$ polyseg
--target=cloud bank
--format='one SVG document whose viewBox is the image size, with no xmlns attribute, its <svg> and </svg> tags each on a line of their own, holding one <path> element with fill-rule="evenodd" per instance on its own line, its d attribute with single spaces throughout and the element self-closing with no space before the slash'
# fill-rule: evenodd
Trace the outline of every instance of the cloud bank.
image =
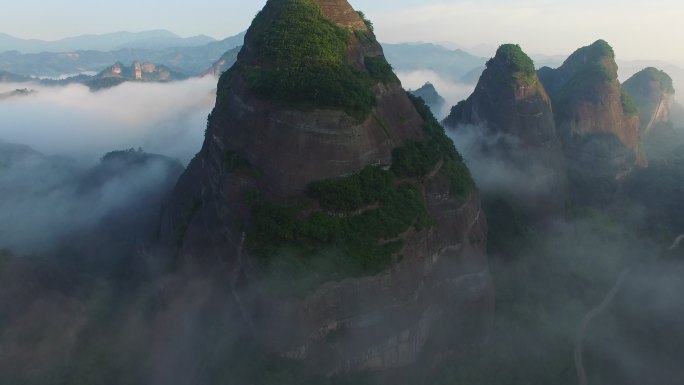
<svg viewBox="0 0 684 385">
<path fill-rule="evenodd" d="M 448 80 L 431 70 L 407 71 L 398 71 L 397 75 L 401 81 L 404 88 L 408 90 L 415 90 L 421 87 L 427 82 L 433 83 L 437 92 L 447 101 L 442 111 L 433 111 L 437 118 L 441 119 L 447 116 L 450 109 L 460 101 L 465 99 L 475 90 L 475 85 L 458 83 Z"/>
<path fill-rule="evenodd" d="M 44 87 L 37 85 L 26 85 L 0 84 L 0 93 L 8 92 L 18 88 L 32 88 L 39 92 L 28 96 L 11 98 L 0 101 L 0 141 L 25 144 L 47 155 L 64 154 L 88 160 L 97 159 L 110 150 L 141 147 L 148 152 L 162 154 L 187 163 L 201 147 L 207 116 L 213 106 L 216 79 L 208 77 L 166 84 L 126 83 L 114 88 L 93 93 L 80 84 L 63 87 Z"/>
</svg>

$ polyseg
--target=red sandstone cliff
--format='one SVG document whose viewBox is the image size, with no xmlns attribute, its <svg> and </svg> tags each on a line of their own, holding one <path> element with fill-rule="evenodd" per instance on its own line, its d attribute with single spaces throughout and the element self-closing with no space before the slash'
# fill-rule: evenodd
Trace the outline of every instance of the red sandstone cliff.
<svg viewBox="0 0 684 385">
<path fill-rule="evenodd" d="M 431 226 L 410 226 L 395 239 L 377 239 L 378 246 L 390 242 L 402 244 L 391 265 L 380 272 L 331 278 L 297 295 L 274 295 L 262 260 L 255 256 L 248 241 L 255 222 L 254 199 L 297 211 L 294 222 L 318 213 L 331 221 L 378 211 L 382 201 L 355 212 L 332 217 L 307 195 L 308 186 L 315 181 L 355 174 L 370 164 L 388 169 L 395 162 L 393 151 L 399 147 L 445 137 L 443 132 L 427 131 L 430 116 L 418 111 L 390 70 L 377 74 L 377 68 L 389 68 L 371 29 L 346 1 L 270 0 L 248 32 L 236 64 L 220 78 L 216 106 L 209 119 L 204 145 L 182 176 L 163 213 L 159 239 L 178 264 L 224 271 L 246 321 L 265 347 L 281 355 L 313 363 L 325 373 L 371 370 L 384 371 L 413 364 L 426 349 L 434 354 L 449 352 L 448 345 L 464 349 L 483 338 L 492 313 L 493 295 L 486 257 L 486 221 L 474 188 L 461 195 L 454 194 L 447 167 L 456 165 L 456 155 L 438 160 L 427 173 L 416 178 L 395 178 L 396 186 L 411 185 L 419 194 L 431 219 Z M 277 98 L 278 92 L 293 95 L 310 80 L 300 76 L 299 67 L 277 61 L 282 51 L 265 52 L 263 47 L 297 32 L 295 22 L 309 23 L 317 23 L 304 29 L 319 28 L 347 41 L 341 65 L 329 61 L 327 46 L 319 49 L 321 35 L 304 37 L 299 48 L 317 55 L 295 59 L 315 77 L 330 64 L 360 79 L 359 94 L 373 97 L 371 110 L 353 114 L 341 99 L 347 89 L 331 85 L 341 96 L 298 94 L 299 100 Z M 259 92 L 259 76 L 272 73 L 286 74 L 300 80 L 270 93 Z M 311 17 L 304 21 L 282 16 L 297 9 Z M 263 31 L 282 24 L 294 29 L 264 36 Z M 345 243 L 316 246 L 333 253 Z M 313 4 L 327 22 L 322 22 L 310 8 Z M 322 89 L 315 84 L 308 89 L 316 94 Z M 274 81 L 282 86 L 282 76 Z"/>
</svg>

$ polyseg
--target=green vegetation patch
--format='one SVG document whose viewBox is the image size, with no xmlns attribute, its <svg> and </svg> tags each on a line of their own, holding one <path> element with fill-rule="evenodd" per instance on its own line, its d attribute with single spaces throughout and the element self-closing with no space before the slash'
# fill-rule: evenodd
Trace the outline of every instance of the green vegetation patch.
<svg viewBox="0 0 684 385">
<path fill-rule="evenodd" d="M 615 58 L 615 54 L 613 48 L 605 40 L 599 39 L 591 45 L 585 48 L 588 50 L 589 55 L 592 59 L 597 60 L 606 57 L 613 59 Z"/>
<path fill-rule="evenodd" d="M 259 259 L 268 279 L 264 280 L 270 292 L 284 296 L 304 294 L 323 283 L 339 280 L 349 277 L 371 275 L 384 271 L 400 259 L 404 243 L 404 234 L 411 229 L 420 231 L 432 225 L 423 192 L 412 178 L 421 178 L 436 170 L 449 180 L 452 193 L 466 198 L 474 186 L 470 173 L 444 130 L 421 99 L 408 95 L 425 121 L 424 130 L 427 138 L 422 141 L 410 141 L 393 152 L 393 164 L 388 171 L 379 166 L 369 166 L 352 175 L 315 182 L 309 186 L 307 199 L 298 203 L 284 204 L 268 202 L 256 197 L 252 200 L 252 219 L 247 233 L 246 244 L 248 251 Z"/>
<path fill-rule="evenodd" d="M 520 46 L 516 44 L 503 44 L 498 49 L 495 58 L 490 60 L 487 64 L 488 69 L 496 59 L 497 60 L 505 64 L 508 69 L 510 69 L 516 79 L 523 82 L 528 85 L 533 85 L 536 81 L 536 72 L 534 64 L 532 60 L 528 55 L 524 53 Z"/>
<path fill-rule="evenodd" d="M 637 116 L 639 113 L 639 111 L 635 101 L 629 93 L 623 89 L 621 91 L 621 101 L 624 113 L 629 116 Z"/>
<path fill-rule="evenodd" d="M 338 108 L 357 118 L 363 118 L 368 115 L 377 102 L 372 90 L 372 81 L 367 73 L 355 69 L 344 62 L 347 47 L 351 38 L 350 32 L 327 20 L 318 6 L 310 0 L 280 0 L 269 2 L 254 20 L 250 32 L 254 48 L 259 54 L 260 62 L 252 65 L 244 65 L 242 70 L 253 92 L 260 98 L 275 100 L 296 108 Z"/>
<path fill-rule="evenodd" d="M 672 78 L 665 72 L 656 68 L 652 67 L 648 67 L 638 73 L 634 75 L 634 77 L 624 84 L 626 85 L 629 83 L 635 83 L 641 85 L 648 86 L 651 81 L 656 81 L 659 85 L 662 90 L 667 93 L 674 94 L 675 91 Z"/>
<path fill-rule="evenodd" d="M 365 57 L 365 65 L 367 70 L 369 74 L 374 80 L 384 83 L 384 84 L 397 83 L 400 81 L 395 74 L 391 65 L 387 61 L 384 57 L 380 56 L 376 57 Z"/>
<path fill-rule="evenodd" d="M 312 183 L 309 189 L 309 195 L 318 201 L 324 210 L 340 212 L 351 212 L 380 201 L 385 197 L 392 193 L 392 184 L 394 176 L 391 172 L 386 171 L 379 167 L 368 166 L 358 173 L 347 177 L 335 178 Z"/>
<path fill-rule="evenodd" d="M 410 141 L 399 147 L 395 148 L 392 153 L 393 157 L 392 171 L 400 176 L 407 177 L 421 177 L 426 175 L 431 172 L 443 157 L 442 153 L 436 142 L 431 140 L 424 141 Z"/>
<path fill-rule="evenodd" d="M 590 93 L 591 87 L 606 83 L 612 83 L 617 81 L 617 72 L 610 68 L 609 64 L 604 60 L 607 58 L 613 60 L 615 56 L 612 48 L 608 43 L 603 40 L 599 40 L 589 46 L 581 48 L 572 54 L 566 61 L 563 67 L 569 67 L 572 72 L 568 75 L 569 79 L 565 80 L 559 92 L 559 98 L 555 105 L 562 105 L 564 100 L 578 96 L 582 96 Z"/>
<path fill-rule="evenodd" d="M 357 11 L 358 14 L 361 18 L 370 32 L 373 33 L 374 31 L 374 27 L 372 23 L 366 16 L 362 11 Z"/>
<path fill-rule="evenodd" d="M 393 150 L 393 163 L 391 169 L 398 177 L 416 178 L 425 176 L 435 169 L 439 161 L 443 161 L 443 165 L 438 171 L 449 179 L 452 194 L 463 197 L 467 196 L 474 186 L 471 175 L 461 156 L 439 122 L 434 117 L 422 98 L 406 93 L 425 122 L 423 128 L 428 138 L 422 141 L 410 141 Z"/>
<path fill-rule="evenodd" d="M 355 175 L 318 182 L 311 185 L 309 194 L 320 202 L 325 211 L 315 211 L 310 204 L 287 205 L 256 201 L 253 207 L 253 225 L 247 236 L 247 246 L 250 253 L 260 257 L 270 275 L 269 283 L 276 286 L 275 293 L 299 294 L 304 293 L 324 282 L 354 276 L 373 275 L 385 270 L 397 261 L 404 244 L 402 234 L 412 228 L 420 231 L 432 224 L 421 190 L 409 183 L 395 188 L 393 173 L 371 165 Z"/>
<path fill-rule="evenodd" d="M 585 63 L 582 67 L 577 69 L 572 74 L 569 81 L 565 82 L 560 92 L 559 102 L 555 103 L 562 106 L 566 100 L 577 96 L 584 97 L 588 94 L 592 88 L 599 84 L 611 83 L 617 80 L 617 74 L 609 69 L 605 65 L 598 63 Z"/>
</svg>

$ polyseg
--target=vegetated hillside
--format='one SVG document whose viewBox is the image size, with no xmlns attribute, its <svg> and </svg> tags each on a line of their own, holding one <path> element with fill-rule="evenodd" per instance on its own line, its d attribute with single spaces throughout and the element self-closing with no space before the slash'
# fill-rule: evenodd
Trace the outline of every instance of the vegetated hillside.
<svg viewBox="0 0 684 385">
<path fill-rule="evenodd" d="M 421 100 L 408 97 L 385 59 L 370 24 L 345 1 L 271 0 L 252 22 L 236 64 L 219 78 L 216 107 L 209 118 L 204 146 L 179 181 L 162 217 L 161 240 L 178 265 L 195 265 L 210 270 L 221 268 L 229 290 L 244 306 L 243 316 L 265 351 L 293 359 L 303 365 L 314 365 L 320 373 L 353 373 L 370 370 L 389 375 L 433 355 L 478 342 L 487 328 L 492 302 L 484 249 L 486 225 L 470 175 L 455 148 Z M 420 378 L 426 373 L 413 371 Z"/>
<path fill-rule="evenodd" d="M 648 136 L 656 125 L 670 122 L 675 92 L 672 79 L 667 73 L 652 67 L 648 67 L 639 72 L 634 75 L 623 84 L 625 90 L 633 99 L 639 112 L 640 120 L 640 135 L 642 139 Z"/>
<path fill-rule="evenodd" d="M 551 101 L 543 85 L 538 79 L 533 62 L 517 45 L 505 44 L 498 49 L 495 57 L 489 60 L 473 94 L 466 100 L 453 107 L 449 116 L 444 120 L 444 124 L 452 130 L 455 141 L 473 169 L 479 185 L 490 194 L 500 194 L 538 220 L 562 216 L 568 198 L 564 159 L 556 128 Z"/>
</svg>

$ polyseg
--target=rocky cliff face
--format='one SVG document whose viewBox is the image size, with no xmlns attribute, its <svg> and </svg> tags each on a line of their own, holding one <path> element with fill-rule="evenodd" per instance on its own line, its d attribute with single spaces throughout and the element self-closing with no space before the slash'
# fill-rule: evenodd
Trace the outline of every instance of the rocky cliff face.
<svg viewBox="0 0 684 385">
<path fill-rule="evenodd" d="M 532 60 L 516 45 L 506 44 L 498 49 L 495 57 L 488 62 L 473 94 L 466 100 L 453 107 L 449 116 L 444 120 L 444 124 L 453 130 L 457 136 L 468 143 L 468 148 L 463 150 L 471 165 L 479 166 L 476 174 L 480 179 L 479 184 L 491 193 L 503 193 L 536 217 L 562 214 L 567 194 L 565 168 L 560 142 L 558 137 L 550 98 L 536 74 Z M 512 178 L 502 184 L 502 173 Z"/>
<path fill-rule="evenodd" d="M 161 82 L 186 79 L 187 75 L 180 73 L 162 65 L 157 65 L 150 63 L 145 63 L 133 62 L 131 66 L 127 67 L 121 63 L 116 63 L 98 74 L 94 79 L 121 79 L 133 81 L 150 81 Z"/>
<path fill-rule="evenodd" d="M 664 72 L 652 67 L 649 67 L 635 74 L 623 84 L 625 91 L 633 98 L 639 111 L 640 123 L 640 133 L 643 139 L 649 134 L 656 125 L 669 122 L 674 101 L 674 97 L 675 91 L 671 77 Z"/>
<path fill-rule="evenodd" d="M 230 50 L 223 54 L 219 60 L 214 63 L 211 67 L 200 74 L 201 77 L 210 75 L 218 78 L 226 71 L 232 67 L 236 63 L 237 57 L 241 47 L 237 47 Z"/>
<path fill-rule="evenodd" d="M 628 95 L 622 88 L 617 78 L 617 66 L 612 48 L 602 39 L 591 45 L 581 48 L 571 55 L 559 69 L 542 68 L 539 72 L 539 77 L 551 96 L 553 103 L 557 127 L 561 138 L 568 166 L 569 175 L 576 185 L 593 186 L 595 182 L 611 184 L 631 173 L 635 166 L 646 162 L 639 154 L 639 116 Z"/>
<path fill-rule="evenodd" d="M 492 310 L 492 287 L 486 261 L 486 222 L 468 172 L 454 148 L 425 105 L 408 97 L 388 64 L 369 24 L 346 1 L 270 0 L 251 25 L 236 64 L 219 78 L 216 107 L 209 118 L 204 146 L 183 174 L 164 211 L 160 228 L 160 241 L 179 264 L 224 271 L 246 323 L 268 350 L 313 364 L 326 373 L 388 370 L 416 363 L 419 353 L 446 353 L 442 342 L 447 338 L 461 348 L 480 343 Z"/>
</svg>

